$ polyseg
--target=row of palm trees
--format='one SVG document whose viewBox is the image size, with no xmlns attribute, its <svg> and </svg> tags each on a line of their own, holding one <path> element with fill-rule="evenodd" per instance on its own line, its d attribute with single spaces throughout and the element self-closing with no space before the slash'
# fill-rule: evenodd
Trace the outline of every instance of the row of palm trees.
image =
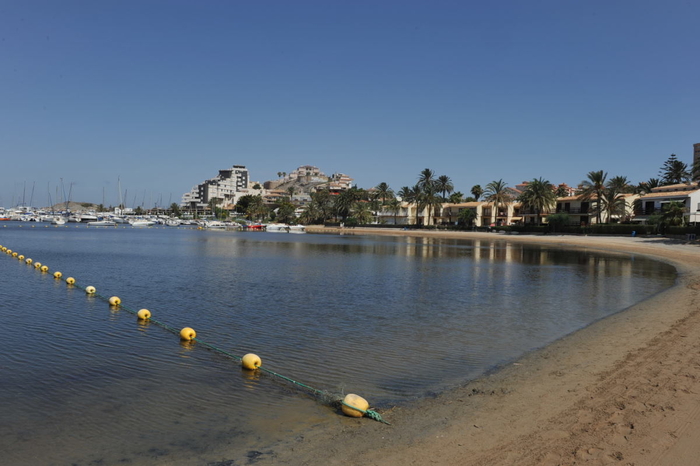
<svg viewBox="0 0 700 466">
<path fill-rule="evenodd" d="M 430 224 L 445 203 L 458 203 L 481 200 L 491 203 L 496 212 L 496 218 L 505 216 L 509 203 L 520 202 L 524 211 L 535 212 L 537 224 L 542 224 L 542 217 L 556 210 L 557 198 L 569 195 L 566 185 L 555 186 L 545 179 L 536 178 L 527 183 L 523 191 L 519 192 L 511 188 L 501 179 L 490 182 L 483 188 L 479 185 L 472 186 L 468 197 L 455 189 L 452 181 L 448 175 L 437 176 L 433 170 L 426 168 L 420 172 L 414 187 L 403 186 L 396 192 L 385 182 L 379 183 L 372 191 L 354 187 L 335 195 L 326 190 L 313 193 L 310 202 L 305 208 L 299 220 L 303 223 L 321 223 L 333 219 L 344 223 L 350 219 L 358 223 L 370 223 L 380 210 L 394 215 L 394 224 L 405 203 L 416 208 L 415 223 Z M 625 216 L 627 207 L 623 194 L 630 193 L 646 193 L 657 186 L 690 181 L 690 170 L 672 154 L 660 169 L 660 178 L 653 178 L 633 186 L 625 176 L 610 177 L 602 170 L 589 172 L 578 188 L 581 201 L 590 201 L 598 223 L 610 222 L 614 216 Z M 471 223 L 471 214 L 464 208 L 464 219 Z M 700 173 L 699 167 L 693 167 L 693 173 Z M 279 172 L 278 176 L 285 176 L 285 172 Z M 425 218 L 421 218 L 420 213 L 425 213 Z M 290 192 L 290 198 L 295 194 Z"/>
</svg>

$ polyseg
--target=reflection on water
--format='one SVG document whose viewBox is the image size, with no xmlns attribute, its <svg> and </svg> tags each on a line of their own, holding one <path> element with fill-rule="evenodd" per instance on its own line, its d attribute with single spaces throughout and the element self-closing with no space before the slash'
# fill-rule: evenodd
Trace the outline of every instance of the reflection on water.
<svg viewBox="0 0 700 466">
<path fill-rule="evenodd" d="M 177 229 L 105 229 L 66 228 L 32 229 L 15 226 L 1 230 L 0 243 L 76 278 L 81 286 L 92 285 L 104 296 L 118 295 L 130 309 L 149 308 L 155 318 L 176 328 L 193 327 L 201 339 L 240 356 L 252 351 L 261 356 L 265 367 L 322 390 L 359 393 L 380 408 L 451 387 L 536 347 L 541 346 L 672 285 L 675 276 L 672 267 L 631 255 L 604 255 L 499 241 L 218 232 Z M 303 390 L 263 374 L 241 371 L 239 363 L 193 342 L 182 342 L 169 332 L 104 303 L 8 257 L 0 257 L 0 271 L 4 289 L 0 325 L 7 330 L 0 359 L 3 374 L 0 409 L 6 422 L 0 423 L 0 451 L 7 452 L 9 464 L 116 464 L 201 464 L 244 456 L 315 426 L 346 421 Z"/>
</svg>

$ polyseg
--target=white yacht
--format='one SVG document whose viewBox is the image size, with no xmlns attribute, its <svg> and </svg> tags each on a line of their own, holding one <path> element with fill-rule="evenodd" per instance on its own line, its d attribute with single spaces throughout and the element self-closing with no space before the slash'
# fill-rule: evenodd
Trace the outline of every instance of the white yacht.
<svg viewBox="0 0 700 466">
<path fill-rule="evenodd" d="M 87 226 L 102 227 L 109 227 L 118 225 L 113 221 L 109 220 L 97 220 L 93 221 L 87 222 Z"/>
</svg>

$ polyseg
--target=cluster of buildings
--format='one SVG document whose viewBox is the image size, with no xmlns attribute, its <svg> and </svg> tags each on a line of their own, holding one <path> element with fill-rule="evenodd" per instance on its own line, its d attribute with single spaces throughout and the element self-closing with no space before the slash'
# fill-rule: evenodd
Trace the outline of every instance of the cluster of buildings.
<svg viewBox="0 0 700 466">
<path fill-rule="evenodd" d="M 310 195 L 315 191 L 329 189 L 333 194 L 348 189 L 352 186 L 353 178 L 339 172 L 327 177 L 318 167 L 307 165 L 301 166 L 290 173 L 279 173 L 280 177 L 278 180 L 267 181 L 263 183 L 251 181 L 248 169 L 242 165 L 234 165 L 230 168 L 222 170 L 214 177 L 194 186 L 190 191 L 183 194 L 180 206 L 184 210 L 192 212 L 203 212 L 210 208 L 212 201 L 215 207 L 231 210 L 241 197 L 248 195 L 260 196 L 265 204 L 273 205 L 279 202 L 284 197 L 294 198 L 295 202 L 302 205 L 310 201 Z"/>
<path fill-rule="evenodd" d="M 546 222 L 547 215 L 553 213 L 567 213 L 571 225 L 586 226 L 597 222 L 599 217 L 605 223 L 611 222 L 644 223 L 653 215 L 660 213 L 669 202 L 677 202 L 684 205 L 687 223 L 697 223 L 700 212 L 700 187 L 697 182 L 656 187 L 644 194 L 624 194 L 619 197 L 624 201 L 624 208 L 610 215 L 606 212 L 598 214 L 596 200 L 579 195 L 577 190 L 566 185 L 560 185 L 558 191 L 567 194 L 557 199 L 555 210 L 547 213 L 537 212 L 516 201 L 497 206 L 490 202 L 482 201 L 455 203 L 445 203 L 429 216 L 426 208 L 419 211 L 418 205 L 402 202 L 399 211 L 381 210 L 375 213 L 375 222 L 386 224 L 456 224 L 465 209 L 472 210 L 475 226 L 498 226 Z M 231 211 L 242 196 L 249 195 L 261 196 L 265 204 L 276 205 L 283 197 L 293 198 L 297 205 L 302 206 L 311 200 L 311 194 L 320 190 L 327 190 L 336 194 L 352 187 L 353 178 L 339 172 L 327 177 L 318 167 L 307 165 L 301 166 L 289 173 L 279 171 L 278 179 L 263 182 L 251 182 L 248 169 L 242 165 L 233 165 L 230 169 L 219 170 L 218 175 L 195 186 L 182 196 L 181 209 L 191 212 L 205 212 L 211 205 Z M 514 200 L 527 188 L 527 181 L 508 189 Z M 700 143 L 694 145 L 694 166 L 700 166 Z"/>
<path fill-rule="evenodd" d="M 657 187 L 645 194 L 624 194 L 620 195 L 625 207 L 610 216 L 611 222 L 646 223 L 650 216 L 662 212 L 667 203 L 678 202 L 685 206 L 686 220 L 690 223 L 696 223 L 700 218 L 700 186 L 694 182 L 687 184 L 680 184 Z M 496 208 L 492 202 L 467 202 L 456 204 L 446 204 L 429 223 L 442 224 L 455 224 L 464 208 L 474 210 L 475 226 L 498 226 L 524 224 L 534 224 L 538 222 L 538 211 L 526 208 L 520 202 L 511 202 Z M 551 213 L 539 213 L 542 221 L 546 222 L 547 215 L 553 213 L 568 213 L 570 225 L 586 226 L 597 223 L 596 199 L 586 199 L 581 194 L 557 198 L 556 206 Z M 416 206 L 407 205 L 402 207 L 397 223 L 411 224 L 416 222 Z M 383 220 L 387 223 L 393 223 L 393 215 L 387 215 Z M 601 216 L 604 223 L 608 223 L 608 214 L 604 211 Z M 425 212 L 418 212 L 419 218 L 426 219 Z"/>
</svg>

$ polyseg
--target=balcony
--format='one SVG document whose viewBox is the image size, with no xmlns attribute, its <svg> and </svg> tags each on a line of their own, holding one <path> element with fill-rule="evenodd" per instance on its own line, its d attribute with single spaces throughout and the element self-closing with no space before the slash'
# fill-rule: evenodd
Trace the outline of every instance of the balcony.
<svg viewBox="0 0 700 466">
<path fill-rule="evenodd" d="M 661 214 L 663 213 L 663 209 L 650 208 L 638 208 L 633 210 L 633 212 L 635 216 L 648 216 L 656 214 Z M 689 214 L 691 209 L 687 207 L 683 209 L 684 214 Z"/>
<path fill-rule="evenodd" d="M 587 215 L 590 213 L 588 208 L 571 208 L 567 209 L 563 208 L 558 208 L 555 213 L 566 213 L 576 215 Z"/>
</svg>

